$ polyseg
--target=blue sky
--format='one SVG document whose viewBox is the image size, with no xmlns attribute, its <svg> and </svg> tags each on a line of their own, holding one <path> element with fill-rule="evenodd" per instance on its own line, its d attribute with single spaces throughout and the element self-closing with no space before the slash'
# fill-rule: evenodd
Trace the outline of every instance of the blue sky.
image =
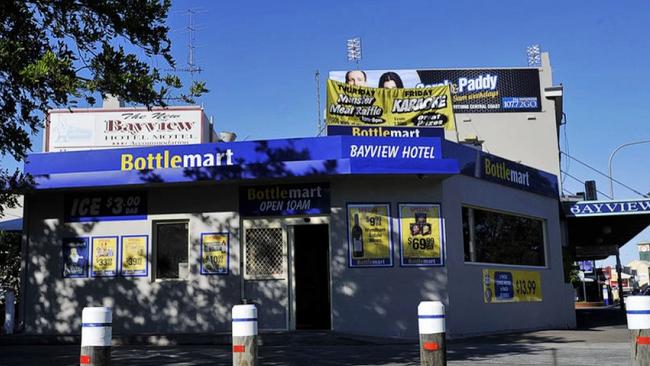
<svg viewBox="0 0 650 366">
<path fill-rule="evenodd" d="M 615 147 L 623 143 L 650 138 L 650 42 L 648 27 L 649 1 L 612 2 L 608 1 L 372 1 L 363 1 L 174 1 L 169 21 L 175 54 L 180 67 L 187 61 L 187 15 L 182 13 L 191 7 L 197 10 L 196 61 L 204 70 L 197 78 L 206 81 L 210 92 L 200 100 L 209 115 L 214 116 L 218 130 L 230 130 L 247 139 L 313 136 L 317 130 L 315 70 L 320 70 L 322 101 L 325 96 L 323 84 L 329 70 L 341 70 L 349 67 L 345 52 L 345 40 L 357 35 L 363 39 L 363 59 L 360 67 L 368 69 L 393 69 L 526 66 L 526 46 L 538 42 L 550 54 L 555 84 L 564 84 L 567 127 L 563 128 L 561 145 L 563 150 L 606 173 L 608 156 Z M 614 177 L 642 192 L 650 192 L 650 171 L 644 157 L 650 154 L 650 143 L 621 149 L 614 161 Z M 580 180 L 595 179 L 601 192 L 608 192 L 608 180 L 572 162 L 561 167 Z M 628 244 L 623 250 L 624 264 L 637 257 L 635 245 Z M 615 185 L 615 198 L 635 198 L 635 193 Z M 564 186 L 570 192 L 583 191 L 582 185 L 567 177 Z M 631 242 L 650 241 L 650 231 L 646 231 Z M 41 150 L 41 136 L 34 139 L 36 152 Z"/>
</svg>

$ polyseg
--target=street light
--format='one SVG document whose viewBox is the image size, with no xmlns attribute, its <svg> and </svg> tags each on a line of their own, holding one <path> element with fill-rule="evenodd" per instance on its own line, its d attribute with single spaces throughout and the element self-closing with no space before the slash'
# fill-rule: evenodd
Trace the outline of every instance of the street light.
<svg viewBox="0 0 650 366">
<path fill-rule="evenodd" d="M 610 195 L 611 199 L 614 199 L 613 188 L 612 167 L 612 161 L 614 156 L 618 151 L 624 147 L 634 145 L 646 143 L 650 143 L 650 140 L 640 140 L 642 141 L 637 141 L 623 144 L 617 147 L 611 154 L 609 158 L 608 166 L 609 170 Z"/>
</svg>

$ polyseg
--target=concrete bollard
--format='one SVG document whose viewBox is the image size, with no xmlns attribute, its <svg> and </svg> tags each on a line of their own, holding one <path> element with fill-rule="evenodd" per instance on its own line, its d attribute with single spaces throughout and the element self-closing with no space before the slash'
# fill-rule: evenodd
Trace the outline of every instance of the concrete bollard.
<svg viewBox="0 0 650 366">
<path fill-rule="evenodd" d="M 110 365 L 111 361 L 112 318 L 112 309 L 105 307 L 85 307 L 82 312 L 81 352 L 80 357 L 80 365 L 103 366 Z"/>
<path fill-rule="evenodd" d="M 14 327 L 15 305 L 15 294 L 13 288 L 6 288 L 5 299 L 5 308 L 4 329 L 4 333 L 8 335 L 13 334 Z"/>
<path fill-rule="evenodd" d="M 258 333 L 257 310 L 255 305 L 249 304 L 243 305 L 235 305 L 232 310 L 232 340 L 233 366 L 258 366 L 257 359 L 258 348 L 257 343 Z"/>
<path fill-rule="evenodd" d="M 650 365 L 650 296 L 630 296 L 625 299 L 626 307 L 626 311 L 628 327 L 631 331 L 632 353 L 632 365 L 638 366 L 645 365 Z"/>
<path fill-rule="evenodd" d="M 420 357 L 422 366 L 441 366 L 446 365 L 445 317 L 445 308 L 441 301 L 422 301 L 418 307 L 418 321 L 420 344 Z"/>
</svg>

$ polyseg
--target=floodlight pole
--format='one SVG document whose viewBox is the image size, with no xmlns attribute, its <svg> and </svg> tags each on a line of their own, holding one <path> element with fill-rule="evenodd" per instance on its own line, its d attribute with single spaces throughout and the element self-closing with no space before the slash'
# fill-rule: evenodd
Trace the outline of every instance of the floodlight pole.
<svg viewBox="0 0 650 366">
<path fill-rule="evenodd" d="M 613 187 L 612 166 L 612 161 L 616 153 L 624 147 L 634 145 L 646 143 L 650 143 L 650 140 L 640 140 L 642 141 L 638 141 L 626 143 L 619 146 L 612 152 L 609 158 L 608 165 L 609 178 L 610 188 L 610 195 L 611 199 L 614 199 Z"/>
</svg>

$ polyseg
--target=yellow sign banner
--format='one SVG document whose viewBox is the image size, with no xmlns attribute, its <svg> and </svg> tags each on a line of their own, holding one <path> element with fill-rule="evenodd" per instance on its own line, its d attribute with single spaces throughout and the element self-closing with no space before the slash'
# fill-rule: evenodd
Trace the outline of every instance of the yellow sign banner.
<svg viewBox="0 0 650 366">
<path fill-rule="evenodd" d="M 327 108 L 326 119 L 328 125 L 393 126 L 414 127 L 436 127 L 451 131 L 456 129 L 450 90 L 447 85 L 424 88 L 373 88 L 346 84 L 332 80 L 327 80 Z"/>
<path fill-rule="evenodd" d="M 137 236 L 122 236 L 122 251 L 121 274 L 124 276 L 147 276 L 148 272 L 147 270 L 148 266 L 147 258 L 148 254 L 148 237 L 145 235 L 141 235 Z"/>
<path fill-rule="evenodd" d="M 390 209 L 389 204 L 348 204 L 347 210 L 348 216 L 349 253 L 350 267 L 370 267 L 393 266 L 390 213 Z"/>
<path fill-rule="evenodd" d="M 117 275 L 117 248 L 118 238 L 116 237 L 92 237 L 92 270 L 91 276 L 96 277 L 100 277 L 104 276 L 108 277 Z"/>
<path fill-rule="evenodd" d="M 228 274 L 229 254 L 229 237 L 227 233 L 201 233 L 201 274 Z"/>
<path fill-rule="evenodd" d="M 496 269 L 482 269 L 482 275 L 483 279 L 484 301 L 488 303 L 515 302 L 533 302 L 542 301 L 541 274 L 537 271 L 524 271 Z"/>
<path fill-rule="evenodd" d="M 440 210 L 440 205 L 434 204 L 399 204 L 399 213 L 401 261 L 401 266 L 440 266 L 444 265 L 443 252 L 444 248 L 442 224 L 442 216 Z"/>
</svg>

